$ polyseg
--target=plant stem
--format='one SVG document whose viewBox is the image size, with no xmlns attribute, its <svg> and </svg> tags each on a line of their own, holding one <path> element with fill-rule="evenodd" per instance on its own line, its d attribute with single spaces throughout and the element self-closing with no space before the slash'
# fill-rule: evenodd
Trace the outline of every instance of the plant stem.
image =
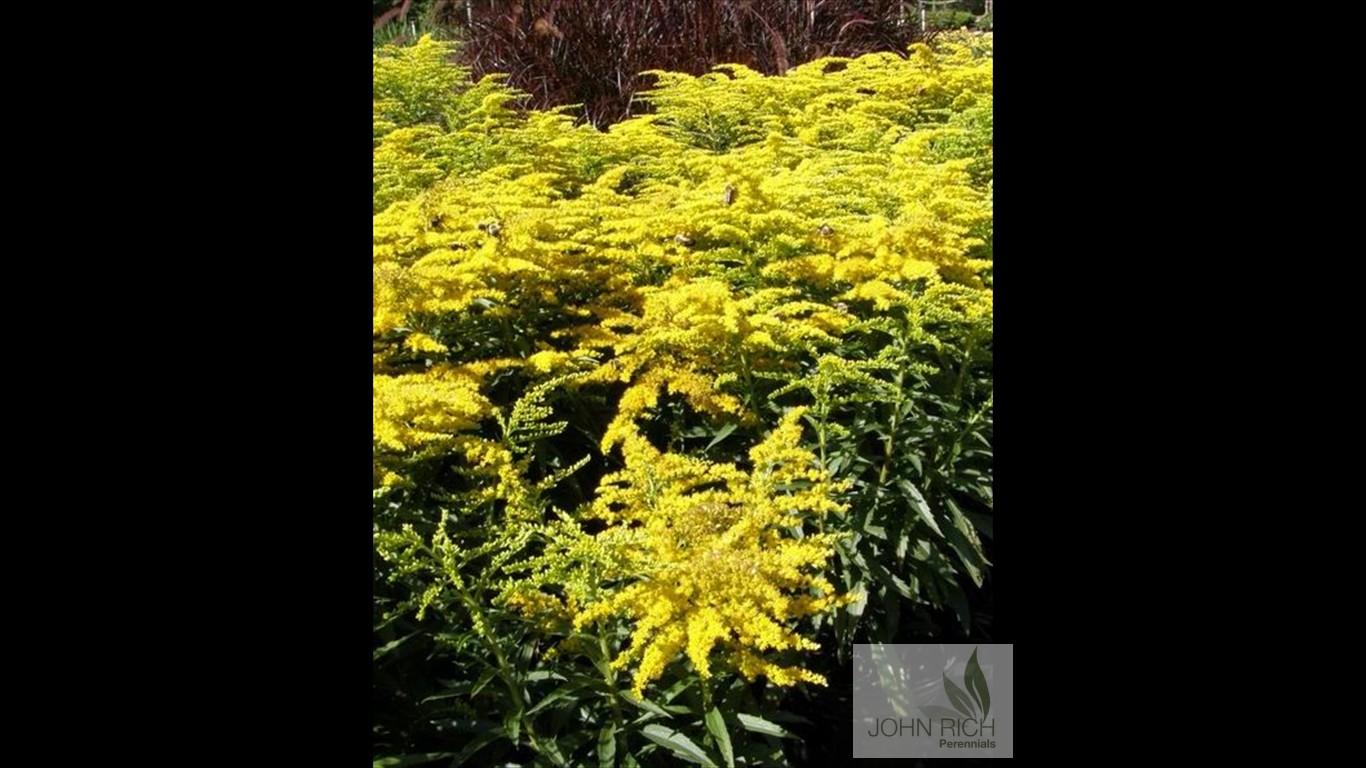
<svg viewBox="0 0 1366 768">
<path fill-rule="evenodd" d="M 557 765 L 563 765 L 562 761 L 556 759 L 553 753 L 547 753 L 536 735 L 532 722 L 525 718 L 525 692 L 517 683 L 511 666 L 496 639 L 488 628 L 487 618 L 477 603 L 462 584 L 453 580 L 457 592 L 462 602 L 470 613 L 479 635 L 487 644 L 494 656 L 498 666 L 499 674 L 515 703 L 516 715 L 534 750 Z"/>
<path fill-rule="evenodd" d="M 610 668 L 610 651 L 601 622 L 597 622 L 597 633 L 599 641 L 599 646 L 602 656 L 602 665 L 600 669 L 611 694 L 610 701 L 615 725 L 619 734 L 625 727 L 620 705 L 620 695 L 615 683 L 615 678 Z"/>
<path fill-rule="evenodd" d="M 888 435 L 885 442 L 884 461 L 879 474 L 879 489 L 887 483 L 889 467 L 893 458 L 895 438 L 904 397 L 903 383 L 904 379 L 904 371 L 898 370 L 895 377 L 895 382 L 897 389 L 897 397 L 893 404 L 892 412 L 889 419 Z"/>
<path fill-rule="evenodd" d="M 977 339 L 977 333 L 970 333 L 967 345 L 965 349 L 964 358 L 953 392 L 953 396 L 954 400 L 958 400 L 961 396 L 963 384 L 971 365 L 972 357 Z"/>
<path fill-rule="evenodd" d="M 740 357 L 745 386 L 745 405 L 748 410 L 757 410 L 756 402 L 757 398 L 755 390 L 755 384 L 751 369 L 750 363 L 747 356 L 742 352 Z"/>
</svg>

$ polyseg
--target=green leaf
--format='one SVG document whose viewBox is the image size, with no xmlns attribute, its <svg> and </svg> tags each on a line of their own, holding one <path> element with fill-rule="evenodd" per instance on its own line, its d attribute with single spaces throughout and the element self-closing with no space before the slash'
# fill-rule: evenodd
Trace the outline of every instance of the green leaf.
<svg viewBox="0 0 1366 768">
<path fill-rule="evenodd" d="M 981 711 L 981 716 L 984 720 L 989 711 L 990 699 L 986 679 L 977 658 L 977 649 L 975 649 L 966 666 L 964 684 Z"/>
<path fill-rule="evenodd" d="M 583 687 L 583 683 L 573 682 L 565 685 L 555 690 L 533 706 L 526 712 L 526 716 L 530 716 L 576 692 Z"/>
<path fill-rule="evenodd" d="M 916 470 L 917 476 L 923 476 L 924 472 L 921 457 L 913 452 L 905 454 L 905 457 L 912 463 Z"/>
<path fill-rule="evenodd" d="M 570 671 L 568 674 L 568 680 L 600 692 L 605 695 L 611 695 L 613 689 L 608 686 L 602 677 L 589 675 Z"/>
<path fill-rule="evenodd" d="M 993 538 L 993 522 L 991 517 L 983 514 L 966 511 L 964 514 L 972 524 L 974 528 L 989 538 Z M 986 489 L 988 497 L 990 493 L 990 489 Z"/>
<path fill-rule="evenodd" d="M 897 575 L 888 573 L 891 583 L 898 593 L 908 599 L 914 600 L 916 596 L 915 590 L 910 585 Z"/>
<path fill-rule="evenodd" d="M 662 693 L 662 701 L 669 703 L 673 702 L 696 682 L 696 679 L 691 679 L 685 678 L 677 682 Z M 666 706 L 665 710 L 674 711 L 674 708 Z M 685 707 L 685 710 L 690 711 L 689 709 Z"/>
<path fill-rule="evenodd" d="M 373 656 L 372 661 L 377 660 L 392 651 L 403 643 L 419 634 L 422 630 L 419 630 L 387 643 L 373 651 Z"/>
<path fill-rule="evenodd" d="M 647 724 L 642 729 L 642 734 L 657 744 L 668 749 L 687 761 L 716 768 L 715 763 L 692 741 L 680 733 L 658 724 Z"/>
<path fill-rule="evenodd" d="M 847 607 L 847 613 L 852 616 L 857 617 L 862 615 L 867 605 L 868 595 L 866 587 L 861 582 L 857 586 L 857 591 L 851 590 L 845 590 L 856 595 L 854 602 Z"/>
<path fill-rule="evenodd" d="M 615 727 L 614 723 L 608 723 L 599 732 L 597 744 L 597 755 L 600 768 L 613 768 L 615 761 L 616 744 L 615 737 Z"/>
<path fill-rule="evenodd" d="M 966 595 L 956 581 L 946 581 L 941 584 L 944 602 L 950 607 L 957 616 L 964 631 L 969 633 L 971 626 L 971 610 Z"/>
<path fill-rule="evenodd" d="M 497 675 L 497 668 L 490 667 L 484 671 L 476 681 L 470 693 L 471 697 L 476 695 Z"/>
<path fill-rule="evenodd" d="M 440 694 L 436 694 L 428 696 L 420 700 L 420 704 L 426 704 L 447 699 L 456 698 L 464 698 L 468 696 L 468 692 L 469 684 L 464 684 L 456 689 Z"/>
<path fill-rule="evenodd" d="M 705 716 L 705 722 L 707 730 L 715 740 L 727 767 L 734 768 L 735 764 L 734 752 L 724 719 L 719 708 L 714 706 Z"/>
<path fill-rule="evenodd" d="M 903 495 L 921 518 L 938 534 L 942 537 L 944 535 L 939 525 L 932 515 L 930 508 L 924 497 L 916 486 L 906 479 L 902 478 L 897 481 L 897 485 L 901 490 Z"/>
<path fill-rule="evenodd" d="M 945 691 L 954 707 L 960 711 L 966 719 L 975 717 L 971 701 L 965 692 L 949 679 L 945 673 L 943 677 Z"/>
<path fill-rule="evenodd" d="M 968 574 L 976 586 L 982 586 L 982 573 L 980 566 L 989 564 L 985 558 L 980 540 L 971 524 L 952 500 L 945 499 L 945 507 L 949 512 L 952 523 L 946 538 L 950 546 L 958 556 Z"/>
<path fill-rule="evenodd" d="M 661 716 L 661 717 L 670 718 L 671 714 L 657 704 L 636 697 L 632 694 L 628 693 L 623 693 L 622 698 L 637 707 L 647 712 Z"/>
<path fill-rule="evenodd" d="M 539 741 L 540 752 L 551 761 L 554 766 L 565 766 L 567 762 L 561 753 L 558 746 L 553 738 L 546 738 Z"/>
<path fill-rule="evenodd" d="M 780 726 L 763 718 L 742 713 L 738 713 L 737 717 L 745 729 L 749 731 L 779 738 L 792 737 L 792 735 Z"/>
<path fill-rule="evenodd" d="M 734 432 L 738 425 L 735 423 L 730 423 L 718 430 L 715 436 L 702 451 L 704 453 L 721 442 L 727 437 Z"/>
<path fill-rule="evenodd" d="M 404 768 L 423 764 L 451 757 L 456 753 L 443 752 L 441 753 L 430 753 L 385 757 L 373 761 L 373 768 Z"/>
</svg>

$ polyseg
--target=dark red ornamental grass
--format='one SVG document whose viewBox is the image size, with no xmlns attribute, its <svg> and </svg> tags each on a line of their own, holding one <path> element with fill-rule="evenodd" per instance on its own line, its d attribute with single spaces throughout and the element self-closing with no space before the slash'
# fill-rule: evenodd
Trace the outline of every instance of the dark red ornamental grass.
<svg viewBox="0 0 1366 768">
<path fill-rule="evenodd" d="M 507 73 L 510 84 L 530 94 L 527 106 L 538 109 L 577 103 L 579 116 L 599 128 L 649 110 L 634 94 L 650 86 L 652 78 L 638 74 L 646 70 L 663 69 L 700 74 L 721 63 L 739 63 L 768 74 L 780 74 L 793 66 L 824 56 L 854 57 L 877 50 L 904 53 L 907 46 L 921 36 L 913 2 L 909 0 L 448 0 L 431 4 L 432 20 L 454 28 L 462 44 L 460 57 L 476 74 Z"/>
</svg>

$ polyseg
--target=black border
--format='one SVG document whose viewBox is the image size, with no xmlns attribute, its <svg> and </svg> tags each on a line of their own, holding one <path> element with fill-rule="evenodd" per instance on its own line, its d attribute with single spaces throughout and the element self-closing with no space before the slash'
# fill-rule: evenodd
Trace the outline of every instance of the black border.
<svg viewBox="0 0 1366 768">
<path fill-rule="evenodd" d="M 198 18 L 195 66 L 218 73 L 200 87 L 206 108 L 186 130 L 208 190 L 180 203 L 197 238 L 187 249 L 206 266 L 191 278 L 205 290 L 204 321 L 217 325 L 184 386 L 203 392 L 186 428 L 210 431 L 184 510 L 199 569 L 182 578 L 213 584 L 189 612 L 197 682 L 226 680 L 226 690 L 197 692 L 193 718 L 211 718 L 215 740 L 196 747 L 281 764 L 345 764 L 363 751 L 369 710 L 364 653 L 368 643 L 368 526 L 354 502 L 369 471 L 363 331 L 367 271 L 355 263 L 369 216 L 362 152 L 366 82 L 356 20 L 324 9 L 277 4 L 244 19 Z M 1134 20 L 1132 10 L 1079 5 L 1047 15 L 1037 6 L 1007 7 L 997 48 L 997 235 L 1004 250 L 995 274 L 1004 287 L 995 357 L 1003 396 L 998 408 L 994 642 L 1018 643 L 1017 691 L 1035 698 L 1020 703 L 1019 756 L 1086 753 L 1080 743 L 1058 752 L 1049 721 L 1083 688 L 1103 680 L 1110 691 L 1142 690 L 1156 665 L 1126 649 L 1161 636 L 1161 599 L 1180 599 L 1179 587 L 1161 582 L 1164 556 L 1151 545 L 1161 538 L 1165 455 L 1178 450 L 1164 386 L 1187 361 L 1178 320 L 1162 319 L 1173 250 L 1150 179 L 1167 167 L 1160 129 L 1175 107 L 1162 100 L 1161 80 L 1179 67 L 1161 67 L 1154 26 Z M 1125 735 L 1122 702 L 1103 712 L 1076 711 L 1079 720 L 1105 721 L 1109 740 Z"/>
</svg>

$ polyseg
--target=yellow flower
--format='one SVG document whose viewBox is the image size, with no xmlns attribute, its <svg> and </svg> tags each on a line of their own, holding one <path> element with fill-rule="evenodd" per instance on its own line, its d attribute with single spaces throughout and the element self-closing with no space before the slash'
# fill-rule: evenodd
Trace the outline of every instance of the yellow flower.
<svg viewBox="0 0 1366 768">
<path fill-rule="evenodd" d="M 613 616 L 633 621 L 631 647 L 616 660 L 618 668 L 637 663 L 633 684 L 637 694 L 676 660 L 685 656 L 702 677 L 710 676 L 717 660 L 750 677 L 764 675 L 782 686 L 802 680 L 821 682 L 818 676 L 764 662 L 763 654 L 791 650 L 813 650 L 818 646 L 795 629 L 799 620 L 828 611 L 841 602 L 832 585 L 821 575 L 834 551 L 835 536 L 811 531 L 796 539 L 790 531 L 818 523 L 826 514 L 844 511 L 831 497 L 837 489 L 811 453 L 799 447 L 801 410 L 794 410 L 750 454 L 751 470 L 658 451 L 634 430 L 624 429 L 621 441 L 627 468 L 603 479 L 593 512 L 615 526 L 599 536 L 609 541 L 617 527 L 639 527 L 643 534 L 624 555 L 638 575 L 632 584 L 587 606 L 574 620 L 578 627 Z"/>
</svg>

